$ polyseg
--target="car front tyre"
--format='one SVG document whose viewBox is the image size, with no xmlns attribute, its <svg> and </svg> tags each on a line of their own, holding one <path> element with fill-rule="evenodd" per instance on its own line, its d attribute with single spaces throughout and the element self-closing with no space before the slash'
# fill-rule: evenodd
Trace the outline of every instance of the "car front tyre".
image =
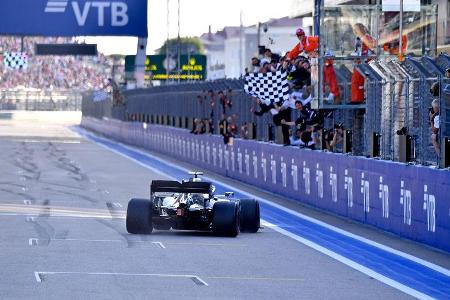
<svg viewBox="0 0 450 300">
<path fill-rule="evenodd" d="M 260 209 L 259 202 L 253 199 L 242 199 L 239 201 L 240 207 L 240 231 L 243 232 L 255 233 L 259 230 L 260 226 Z"/>
</svg>

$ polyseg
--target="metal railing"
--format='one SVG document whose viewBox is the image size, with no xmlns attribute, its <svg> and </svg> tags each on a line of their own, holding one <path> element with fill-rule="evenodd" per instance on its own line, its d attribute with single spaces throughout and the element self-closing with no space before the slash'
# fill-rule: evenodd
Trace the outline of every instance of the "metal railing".
<svg viewBox="0 0 450 300">
<path fill-rule="evenodd" d="M 80 111 L 81 107 L 82 97 L 81 92 L 70 90 L 27 90 L 8 89 L 6 90 L 0 90 L 0 110 L 21 110 L 44 111 Z"/>
<path fill-rule="evenodd" d="M 435 153 L 431 140 L 430 111 L 432 101 L 437 98 L 440 103 L 440 142 L 445 137 L 450 135 L 450 120 L 446 117 L 450 112 L 450 79 L 443 77 L 445 70 L 450 67 L 450 57 L 444 54 L 434 59 L 428 58 L 408 58 L 403 62 L 390 58 L 380 59 L 360 64 L 356 67 L 365 79 L 365 103 L 353 107 L 345 101 L 324 111 L 324 129 L 331 129 L 335 123 L 342 123 L 345 129 L 352 132 L 352 155 L 374 156 L 388 160 L 399 161 L 405 149 L 403 137 L 396 132 L 406 128 L 402 134 L 407 136 L 410 141 L 411 156 L 409 162 L 427 165 L 438 165 L 440 157 Z M 219 134 L 219 123 L 225 116 L 237 119 L 238 135 L 240 125 L 251 123 L 255 128 L 256 134 L 252 137 L 256 140 L 282 142 L 280 127 L 273 126 L 272 116 L 268 113 L 260 117 L 253 114 L 252 109 L 258 110 L 258 106 L 243 90 L 243 82 L 235 80 L 223 80 L 218 82 L 209 82 L 158 87 L 149 89 L 127 91 L 123 92 L 125 104 L 113 106 L 112 101 L 92 102 L 92 95 L 86 94 L 83 103 L 83 114 L 99 118 L 110 117 L 127 121 L 136 121 L 189 128 L 193 128 L 194 119 L 210 120 L 210 133 Z M 232 102 L 232 106 L 223 110 L 218 94 L 221 90 Z M 350 86 L 351 73 L 337 78 L 340 87 Z M 431 86 L 438 81 L 441 87 L 440 97 L 433 97 L 430 92 Z"/>
</svg>

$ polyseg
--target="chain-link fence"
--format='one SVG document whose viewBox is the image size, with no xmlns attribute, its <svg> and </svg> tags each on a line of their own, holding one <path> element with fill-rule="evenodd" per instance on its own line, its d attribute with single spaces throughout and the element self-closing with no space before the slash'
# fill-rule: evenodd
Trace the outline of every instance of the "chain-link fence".
<svg viewBox="0 0 450 300">
<path fill-rule="evenodd" d="M 355 155 L 362 155 L 397 161 L 407 161 L 428 165 L 439 163 L 440 155 L 436 150 L 432 140 L 431 115 L 431 103 L 436 99 L 440 105 L 440 126 L 438 143 L 450 134 L 450 121 L 447 117 L 450 109 L 450 78 L 445 78 L 445 70 L 450 67 L 450 56 L 443 54 L 434 59 L 428 57 L 416 58 L 407 58 L 402 62 L 392 58 L 379 59 L 357 64 L 355 68 L 364 76 L 365 103 L 361 105 L 353 106 L 344 101 L 339 105 L 322 110 L 325 129 L 332 129 L 334 124 L 342 123 L 346 131 L 351 132 L 351 152 Z M 111 99 L 97 103 L 92 101 L 92 95 L 85 94 L 83 104 L 83 114 L 99 118 L 110 117 L 126 121 L 135 121 L 167 125 L 193 129 L 195 120 L 208 120 L 207 132 L 219 134 L 219 121 L 227 118 L 236 123 L 238 129 L 243 125 L 249 125 L 253 133 L 249 137 L 258 140 L 283 143 L 281 126 L 275 126 L 270 113 L 258 116 L 253 113 L 259 109 L 255 101 L 243 92 L 243 82 L 238 80 L 221 80 L 223 81 L 157 87 L 149 89 L 126 91 L 122 94 L 125 102 L 113 107 Z M 351 84 L 351 72 L 336 79 L 341 87 L 348 88 Z M 441 88 L 438 96 L 433 96 L 430 90 L 437 82 Z M 223 98 L 231 101 L 231 105 L 223 108 Z M 339 74 L 345 74 L 344 70 L 340 70 Z M 408 159 L 404 154 L 409 152 Z M 295 120 L 295 112 L 291 117 Z M 321 130 L 318 134 L 324 136 Z M 322 145 L 315 145 L 320 149 Z M 239 129 L 236 135 L 240 136 Z"/>
<path fill-rule="evenodd" d="M 23 90 L 10 89 L 6 90 L 0 90 L 0 110 L 19 110 L 42 111 L 80 111 L 81 107 L 82 97 L 81 92 L 70 90 Z"/>
</svg>

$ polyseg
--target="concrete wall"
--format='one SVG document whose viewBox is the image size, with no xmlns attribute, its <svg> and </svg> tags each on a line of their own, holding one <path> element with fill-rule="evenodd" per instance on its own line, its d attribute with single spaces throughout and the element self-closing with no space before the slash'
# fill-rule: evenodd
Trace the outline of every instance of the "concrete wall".
<svg viewBox="0 0 450 300">
<path fill-rule="evenodd" d="M 236 139 L 233 146 L 224 145 L 221 137 L 209 135 L 192 135 L 186 130 L 163 126 L 151 125 L 145 128 L 142 123 L 127 123 L 113 120 L 103 121 L 83 117 L 82 126 L 122 142 L 152 150 L 197 165 L 213 172 L 251 184 L 261 188 L 363 223 L 369 224 L 406 238 L 421 242 L 446 251 L 450 250 L 450 171 L 440 170 L 397 163 L 323 152 L 303 150 L 266 143 Z"/>
</svg>

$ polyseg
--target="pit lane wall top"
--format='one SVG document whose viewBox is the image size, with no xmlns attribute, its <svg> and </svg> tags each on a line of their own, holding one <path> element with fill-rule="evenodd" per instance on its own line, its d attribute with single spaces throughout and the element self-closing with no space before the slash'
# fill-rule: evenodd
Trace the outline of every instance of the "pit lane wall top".
<svg viewBox="0 0 450 300">
<path fill-rule="evenodd" d="M 13 35 L 65 36 L 130 36 L 147 37 L 147 0 L 104 0 L 98 1 L 76 0 L 16 0 L 12 1 L 2 1 L 0 12 L 0 34 Z"/>
<path fill-rule="evenodd" d="M 117 140 L 171 156 L 177 159 L 194 164 L 218 174 L 224 175 L 261 188 L 363 223 L 369 224 L 407 238 L 450 252 L 450 175 L 449 171 L 333 153 L 306 150 L 267 143 L 236 139 L 233 146 L 223 145 L 223 137 L 211 135 L 194 135 L 183 129 L 157 125 L 149 125 L 145 129 L 142 123 L 113 120 L 102 120 L 84 117 L 82 121 L 82 126 Z"/>
</svg>

